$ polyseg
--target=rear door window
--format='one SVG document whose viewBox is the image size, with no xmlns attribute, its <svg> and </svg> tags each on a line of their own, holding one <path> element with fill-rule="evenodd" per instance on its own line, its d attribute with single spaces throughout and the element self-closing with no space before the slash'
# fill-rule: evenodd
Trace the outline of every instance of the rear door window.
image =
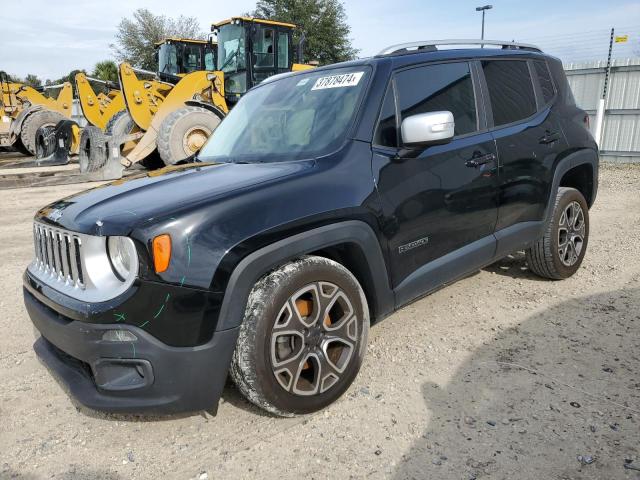
<svg viewBox="0 0 640 480">
<path fill-rule="evenodd" d="M 470 66 L 468 62 L 428 65 L 401 71 L 395 77 L 398 100 L 402 119 L 416 114 L 439 111 L 449 111 L 454 115 L 456 136 L 468 134 L 478 130 L 476 104 Z"/>
<path fill-rule="evenodd" d="M 487 83 L 493 115 L 494 125 L 499 126 L 520 121 L 534 114 L 537 110 L 534 90 L 527 62 L 518 60 L 490 60 L 482 62 L 482 67 Z"/>
</svg>

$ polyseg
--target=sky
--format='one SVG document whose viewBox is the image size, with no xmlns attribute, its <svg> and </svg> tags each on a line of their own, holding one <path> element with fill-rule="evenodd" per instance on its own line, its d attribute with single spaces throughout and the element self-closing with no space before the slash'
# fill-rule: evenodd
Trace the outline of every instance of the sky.
<svg viewBox="0 0 640 480">
<path fill-rule="evenodd" d="M 97 61 L 113 58 L 112 44 L 119 19 L 131 15 L 136 8 L 146 7 L 157 14 L 195 16 L 200 22 L 203 31 L 208 31 L 211 23 L 252 10 L 256 0 L 187 0 L 180 2 L 173 0 L 111 0 L 107 1 L 33 0 L 22 2 L 4 0 L 1 10 L 2 26 L 0 33 L 0 69 L 21 77 L 31 72 L 43 79 L 60 77 L 77 68 L 91 70 Z M 615 56 L 640 56 L 640 1 L 586 0 L 540 0 L 536 1 L 490 0 L 494 8 L 487 12 L 485 38 L 535 43 L 566 61 L 578 61 L 606 57 L 610 27 L 616 27 L 616 34 L 630 34 L 629 44 L 615 44 Z M 384 1 L 345 0 L 345 6 L 354 46 L 360 50 L 360 56 L 372 56 L 388 45 L 409 41 L 456 38 L 480 38 L 481 14 L 475 11 L 475 6 L 484 5 L 480 1 L 460 0 L 449 1 L 405 0 Z"/>
</svg>

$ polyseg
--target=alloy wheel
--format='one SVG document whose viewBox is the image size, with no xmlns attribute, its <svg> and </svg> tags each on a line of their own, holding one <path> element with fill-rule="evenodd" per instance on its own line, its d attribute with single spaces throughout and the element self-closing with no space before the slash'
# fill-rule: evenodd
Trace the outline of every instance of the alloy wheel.
<svg viewBox="0 0 640 480">
<path fill-rule="evenodd" d="M 309 284 L 295 292 L 282 307 L 272 328 L 270 343 L 271 363 L 272 371 L 279 384 L 288 392 L 296 395 L 307 396 L 324 393 L 337 384 L 356 352 L 358 335 L 358 322 L 355 310 L 346 293 L 339 287 L 332 283 L 319 281 Z"/>
<path fill-rule="evenodd" d="M 558 253 L 561 261 L 565 266 L 570 267 L 574 265 L 580 257 L 583 248 L 586 229 L 583 209 L 578 202 L 572 200 L 565 208 L 560 218 L 558 228 Z"/>
</svg>

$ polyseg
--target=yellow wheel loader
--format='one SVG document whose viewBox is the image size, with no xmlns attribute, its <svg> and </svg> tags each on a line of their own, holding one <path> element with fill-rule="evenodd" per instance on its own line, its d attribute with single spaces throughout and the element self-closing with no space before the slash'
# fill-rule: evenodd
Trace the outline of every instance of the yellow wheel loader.
<svg viewBox="0 0 640 480">
<path fill-rule="evenodd" d="M 246 91 L 272 75 L 314 67 L 293 62 L 293 32 L 296 26 L 292 24 L 244 17 L 235 17 L 212 26 L 212 31 L 218 35 L 217 70 L 194 71 L 183 76 L 168 77 L 160 72 L 152 81 L 141 79 L 140 74 L 150 73 L 138 70 L 125 63 L 120 66 L 119 76 L 130 122 L 123 120 L 115 135 L 101 135 L 97 129 L 84 129 L 80 147 L 81 171 L 89 173 L 89 179 L 102 180 L 120 178 L 124 169 L 142 161 L 148 167 L 159 156 L 163 165 L 173 165 L 195 154 L 217 127 L 227 113 Z"/>
<path fill-rule="evenodd" d="M 132 128 L 131 120 L 126 111 L 124 96 L 119 84 L 90 77 L 81 72 L 75 75 L 76 92 L 81 110 L 89 126 L 96 127 L 107 135 L 129 133 Z M 158 65 L 158 72 L 145 72 L 154 77 L 169 79 L 174 79 L 193 71 L 215 68 L 215 44 L 209 41 L 178 38 L 168 38 L 156 44 L 156 58 Z M 80 153 L 80 142 L 83 129 L 75 122 L 68 120 L 59 122 L 54 131 L 42 129 L 37 134 L 38 158 L 38 165 L 61 165 L 69 163 L 71 155 Z M 92 85 L 96 84 L 104 86 L 104 92 L 96 93 Z M 157 89 L 162 82 L 148 81 Z"/>
<path fill-rule="evenodd" d="M 57 85 L 46 86 L 38 89 L 19 83 L 9 81 L 8 75 L 0 71 L 0 147 L 13 147 L 27 155 L 36 155 L 36 133 L 40 127 L 53 128 L 61 120 L 70 118 L 72 113 L 73 94 L 71 84 L 67 82 Z M 56 97 L 46 96 L 44 92 L 56 89 L 60 89 Z"/>
<path fill-rule="evenodd" d="M 117 84 L 88 76 L 82 72 L 75 74 L 74 80 L 76 88 L 76 92 L 81 111 L 88 124 L 105 131 L 112 117 L 125 108 L 124 98 Z M 36 134 L 36 156 L 38 165 L 64 165 L 70 161 L 69 155 L 78 153 L 80 140 L 81 126 L 73 120 L 66 119 L 57 123 L 54 129 L 46 128 L 40 128 Z M 91 84 L 103 86 L 104 90 L 97 93 Z"/>
</svg>

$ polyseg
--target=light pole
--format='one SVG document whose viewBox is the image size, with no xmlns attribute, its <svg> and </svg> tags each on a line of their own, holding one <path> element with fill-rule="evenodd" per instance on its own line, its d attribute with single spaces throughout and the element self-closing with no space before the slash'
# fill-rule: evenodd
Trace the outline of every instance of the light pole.
<svg viewBox="0 0 640 480">
<path fill-rule="evenodd" d="M 476 11 L 481 11 L 482 13 L 482 25 L 481 36 L 481 40 L 484 40 L 485 20 L 485 14 L 486 10 L 492 9 L 494 7 L 491 5 L 486 5 L 484 6 L 478 7 L 477 6 Z"/>
</svg>

